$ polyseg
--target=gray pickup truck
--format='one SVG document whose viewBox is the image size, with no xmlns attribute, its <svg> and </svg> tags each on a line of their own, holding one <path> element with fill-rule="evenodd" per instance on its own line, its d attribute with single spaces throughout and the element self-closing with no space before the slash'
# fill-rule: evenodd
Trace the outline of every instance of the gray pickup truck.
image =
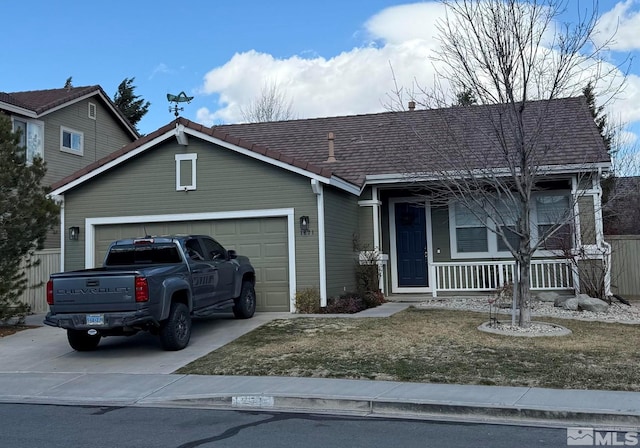
<svg viewBox="0 0 640 448">
<path fill-rule="evenodd" d="M 159 336 L 164 350 L 180 350 L 188 345 L 191 334 L 191 316 L 204 317 L 231 307 L 236 318 L 249 318 L 253 316 L 256 305 L 254 269 L 247 257 L 237 255 L 234 250 L 227 250 L 211 237 L 199 235 L 190 236 L 148 237 L 115 241 L 110 245 L 102 267 L 98 268 L 52 274 L 47 284 L 47 299 L 50 309 L 44 320 L 45 324 L 66 329 L 70 346 L 77 351 L 88 351 L 96 349 L 102 336 L 132 335 L 140 331 L 148 331 Z"/>
</svg>

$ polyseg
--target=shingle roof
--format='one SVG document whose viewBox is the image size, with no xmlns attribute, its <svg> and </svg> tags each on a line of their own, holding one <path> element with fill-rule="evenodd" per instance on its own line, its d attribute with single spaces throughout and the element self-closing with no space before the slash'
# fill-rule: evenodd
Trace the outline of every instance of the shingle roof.
<svg viewBox="0 0 640 448">
<path fill-rule="evenodd" d="M 139 136 L 137 132 L 120 111 L 111 101 L 108 96 L 99 85 L 65 88 L 16 92 L 0 92 L 0 101 L 15 106 L 32 111 L 38 116 L 45 113 L 50 110 L 90 94 L 101 94 L 111 109 L 135 136 Z"/>
<path fill-rule="evenodd" d="M 276 149 L 283 154 L 300 158 L 321 167 L 330 167 L 332 173 L 356 184 L 362 184 L 365 175 L 425 172 L 436 172 L 444 170 L 469 169 L 505 168 L 504 158 L 494 132 L 495 124 L 510 117 L 505 114 L 505 105 L 489 105 L 423 110 L 276 122 L 219 126 L 214 128 L 246 140 Z M 609 157 L 583 97 L 526 103 L 527 136 L 535 140 L 536 147 L 546 149 L 540 160 L 540 165 L 590 164 L 600 162 L 609 162 Z M 334 132 L 336 163 L 326 163 L 328 153 L 327 132 Z"/>
<path fill-rule="evenodd" d="M 357 186 L 362 186 L 367 175 L 436 172 L 446 169 L 469 169 L 504 168 L 505 164 L 494 129 L 496 124 L 509 118 L 504 105 L 490 105 L 396 112 L 260 123 L 222 125 L 211 128 L 180 118 L 53 185 L 53 190 L 77 179 L 158 137 L 174 129 L 177 123 L 193 130 L 307 171 L 327 177 L 336 176 Z M 540 166 L 608 163 L 610 159 L 583 97 L 527 103 L 525 119 L 528 134 L 540 154 Z M 336 162 L 328 162 L 328 132 L 333 132 Z"/>
<path fill-rule="evenodd" d="M 103 91 L 99 85 L 90 86 L 54 89 L 3 93 L 0 100 L 33 111 L 38 114 L 40 114 L 50 109 L 78 98 L 95 91 Z"/>
</svg>

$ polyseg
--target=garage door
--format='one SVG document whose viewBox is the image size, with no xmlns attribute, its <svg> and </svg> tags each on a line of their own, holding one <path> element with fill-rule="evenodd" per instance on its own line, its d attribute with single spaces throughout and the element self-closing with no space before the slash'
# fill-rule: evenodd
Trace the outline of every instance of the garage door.
<svg viewBox="0 0 640 448">
<path fill-rule="evenodd" d="M 277 218 L 249 218 L 209 221 L 190 221 L 131 224 L 99 225 L 95 227 L 95 266 L 100 266 L 109 244 L 114 240 L 151 235 L 192 234 L 203 234 L 212 236 L 227 249 L 235 249 L 238 253 L 249 257 L 256 271 L 256 283 L 257 311 L 289 311 L 288 247 L 287 240 L 287 218 Z"/>
</svg>

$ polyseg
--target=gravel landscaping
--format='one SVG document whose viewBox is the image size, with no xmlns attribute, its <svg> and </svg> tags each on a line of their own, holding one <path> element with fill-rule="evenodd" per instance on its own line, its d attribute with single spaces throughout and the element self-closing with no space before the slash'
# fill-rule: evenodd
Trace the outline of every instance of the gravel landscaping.
<svg viewBox="0 0 640 448">
<path fill-rule="evenodd" d="M 533 302 L 532 311 L 532 317 L 550 317 L 566 319 L 575 319 L 589 321 L 632 324 L 640 324 L 640 308 L 636 302 L 629 306 L 615 302 L 609 306 L 608 311 L 599 313 L 587 311 L 572 311 L 557 307 L 551 302 L 542 302 L 537 300 Z M 438 309 L 461 310 L 483 312 L 489 313 L 489 306 L 488 297 L 468 297 L 464 298 L 455 297 L 428 299 L 420 304 L 416 304 L 417 309 Z M 511 309 L 500 309 L 498 314 L 510 316 L 506 320 L 510 319 Z"/>
</svg>

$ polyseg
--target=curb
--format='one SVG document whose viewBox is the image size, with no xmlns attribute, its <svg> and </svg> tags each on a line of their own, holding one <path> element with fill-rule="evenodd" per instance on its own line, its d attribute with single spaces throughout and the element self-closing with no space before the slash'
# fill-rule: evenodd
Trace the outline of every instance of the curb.
<svg viewBox="0 0 640 448">
<path fill-rule="evenodd" d="M 153 400 L 140 400 L 134 405 L 144 407 L 167 407 L 263 411 L 333 414 L 342 415 L 355 415 L 369 417 L 384 417 L 429 420 L 456 420 L 508 424 L 541 424 L 565 427 L 569 425 L 627 426 L 632 427 L 640 427 L 640 414 L 635 414 L 608 412 L 587 412 L 581 411 L 527 408 L 507 406 L 479 406 L 452 404 L 408 402 L 359 399 L 344 399 L 319 397 L 282 396 L 264 395 L 226 395 L 205 397 L 183 398 L 159 401 Z"/>
</svg>

